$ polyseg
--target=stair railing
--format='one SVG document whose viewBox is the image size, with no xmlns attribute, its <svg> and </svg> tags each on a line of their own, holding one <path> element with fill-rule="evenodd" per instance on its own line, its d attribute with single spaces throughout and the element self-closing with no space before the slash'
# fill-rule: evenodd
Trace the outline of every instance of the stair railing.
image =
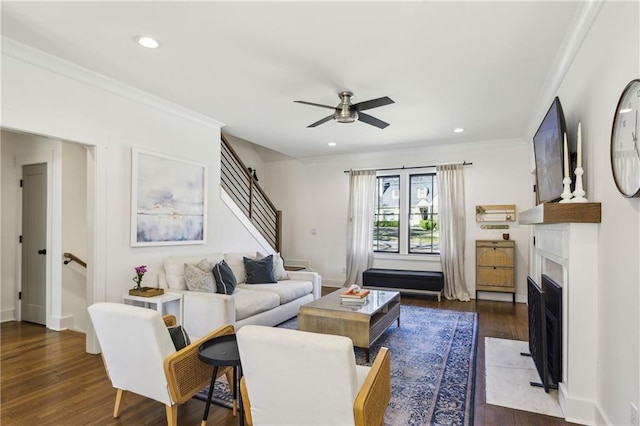
<svg viewBox="0 0 640 426">
<path fill-rule="evenodd" d="M 84 268 L 88 267 L 87 266 L 86 262 L 78 257 L 71 253 L 65 252 L 62 256 L 67 259 L 62 262 L 66 265 L 73 261 L 74 261 Z"/>
<path fill-rule="evenodd" d="M 281 243 L 281 228 L 282 212 L 276 209 L 258 183 L 254 173 L 245 165 L 222 134 L 221 153 L 221 185 L 260 233 L 276 251 L 280 253 Z"/>
</svg>

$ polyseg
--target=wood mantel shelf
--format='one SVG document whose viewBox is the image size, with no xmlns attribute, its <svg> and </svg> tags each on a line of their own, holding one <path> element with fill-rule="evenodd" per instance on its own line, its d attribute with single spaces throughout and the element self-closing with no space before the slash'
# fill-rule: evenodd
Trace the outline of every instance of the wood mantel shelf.
<svg viewBox="0 0 640 426">
<path fill-rule="evenodd" d="M 601 203 L 594 203 L 545 203 L 519 213 L 518 223 L 527 225 L 555 223 L 601 223 Z"/>
</svg>

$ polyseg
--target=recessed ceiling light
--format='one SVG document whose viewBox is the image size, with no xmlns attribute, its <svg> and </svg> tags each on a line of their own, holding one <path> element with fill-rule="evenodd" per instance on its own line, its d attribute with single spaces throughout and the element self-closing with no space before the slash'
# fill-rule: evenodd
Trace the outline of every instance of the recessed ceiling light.
<svg viewBox="0 0 640 426">
<path fill-rule="evenodd" d="M 158 48 L 160 45 L 158 41 L 151 37 L 147 36 L 136 36 L 134 39 L 136 43 L 143 47 L 153 49 Z"/>
<path fill-rule="evenodd" d="M 461 133 L 465 131 L 465 129 L 463 128 L 456 128 L 452 131 L 456 133 Z"/>
<path fill-rule="evenodd" d="M 335 142 L 330 142 L 329 141 L 328 146 L 333 147 L 337 145 Z"/>
</svg>

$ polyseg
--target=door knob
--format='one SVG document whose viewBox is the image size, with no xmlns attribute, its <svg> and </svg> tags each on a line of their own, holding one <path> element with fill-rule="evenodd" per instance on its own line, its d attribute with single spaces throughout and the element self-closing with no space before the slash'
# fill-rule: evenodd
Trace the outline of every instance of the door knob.
<svg viewBox="0 0 640 426">
<path fill-rule="evenodd" d="M 38 250 L 38 254 L 45 255 L 46 255 L 46 249 L 40 249 L 42 250 Z"/>
</svg>

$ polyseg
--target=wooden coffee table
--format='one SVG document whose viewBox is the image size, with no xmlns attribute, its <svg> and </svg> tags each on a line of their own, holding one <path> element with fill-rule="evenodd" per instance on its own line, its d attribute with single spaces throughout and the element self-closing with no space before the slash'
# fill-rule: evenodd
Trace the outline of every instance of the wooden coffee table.
<svg viewBox="0 0 640 426">
<path fill-rule="evenodd" d="M 298 330 L 345 336 L 352 339 L 354 346 L 364 348 L 366 355 L 366 359 L 369 363 L 369 348 L 384 332 L 395 319 L 400 327 L 400 292 L 371 290 L 366 303 L 362 305 L 348 304 L 342 304 L 340 293 L 344 292 L 346 288 L 342 288 L 315 301 L 300 307 L 298 313 Z"/>
</svg>

